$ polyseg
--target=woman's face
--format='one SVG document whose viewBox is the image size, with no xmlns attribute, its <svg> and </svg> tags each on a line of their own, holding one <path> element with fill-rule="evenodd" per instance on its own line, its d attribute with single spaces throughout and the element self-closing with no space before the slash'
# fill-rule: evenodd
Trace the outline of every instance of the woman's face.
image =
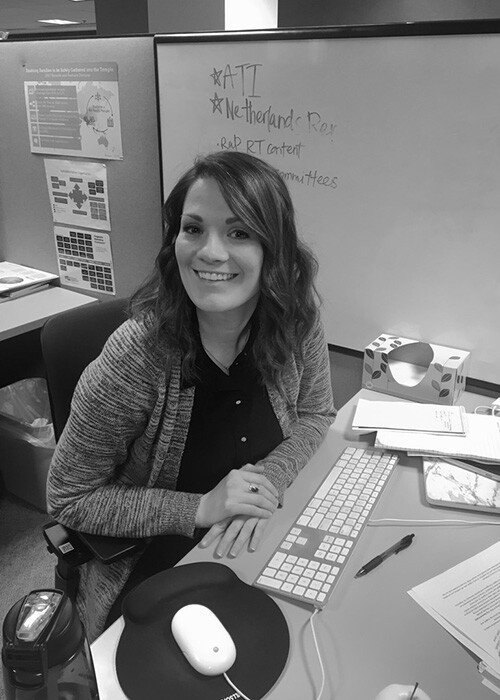
<svg viewBox="0 0 500 700">
<path fill-rule="evenodd" d="M 198 179 L 188 191 L 184 204 L 179 233 L 175 242 L 175 253 L 182 282 L 188 295 L 199 311 L 209 313 L 237 314 L 237 318 L 249 318 L 257 303 L 263 259 L 263 247 L 258 239 L 229 208 L 216 181 L 211 178 Z"/>
</svg>

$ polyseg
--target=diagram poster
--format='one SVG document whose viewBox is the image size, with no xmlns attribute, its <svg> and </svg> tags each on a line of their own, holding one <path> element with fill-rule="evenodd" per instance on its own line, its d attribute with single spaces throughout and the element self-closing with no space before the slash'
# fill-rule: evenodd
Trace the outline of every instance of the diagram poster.
<svg viewBox="0 0 500 700">
<path fill-rule="evenodd" d="M 31 151 L 36 153 L 120 160 L 123 158 L 118 89 L 118 65 L 114 62 L 96 63 L 69 63 L 62 65 L 34 65 L 25 67 L 24 86 Z"/>
<path fill-rule="evenodd" d="M 48 190 L 54 222 L 109 231 L 110 225 L 106 168 L 105 164 L 86 161 L 69 161 L 57 159 L 45 159 L 45 166 Z"/>
</svg>

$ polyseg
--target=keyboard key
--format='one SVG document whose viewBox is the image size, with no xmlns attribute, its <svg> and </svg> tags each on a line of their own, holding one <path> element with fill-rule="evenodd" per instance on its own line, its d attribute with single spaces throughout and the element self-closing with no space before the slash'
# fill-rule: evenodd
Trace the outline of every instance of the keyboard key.
<svg viewBox="0 0 500 700">
<path fill-rule="evenodd" d="M 258 582 L 262 585 L 275 589 L 279 589 L 281 587 L 282 583 L 281 581 L 263 575 L 259 577 Z"/>
<path fill-rule="evenodd" d="M 316 513 L 311 519 L 309 523 L 309 527 L 313 528 L 317 528 L 323 519 L 323 515 L 320 513 Z"/>
</svg>

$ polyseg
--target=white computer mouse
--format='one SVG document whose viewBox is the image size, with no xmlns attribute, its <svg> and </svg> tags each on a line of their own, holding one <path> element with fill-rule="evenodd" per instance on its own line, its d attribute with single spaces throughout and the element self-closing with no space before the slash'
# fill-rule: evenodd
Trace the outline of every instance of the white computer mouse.
<svg viewBox="0 0 500 700">
<path fill-rule="evenodd" d="M 207 606 L 196 604 L 189 604 L 179 609 L 174 615 L 171 625 L 172 633 L 181 650 L 191 665 L 199 672 L 205 675 L 219 675 L 228 670 L 233 664 L 236 658 L 236 650 L 232 638 L 215 614 Z"/>
</svg>

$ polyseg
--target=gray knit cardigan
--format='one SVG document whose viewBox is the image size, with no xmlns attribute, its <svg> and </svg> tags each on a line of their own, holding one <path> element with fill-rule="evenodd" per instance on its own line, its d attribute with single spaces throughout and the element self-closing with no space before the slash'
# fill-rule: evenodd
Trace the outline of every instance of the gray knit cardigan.
<svg viewBox="0 0 500 700">
<path fill-rule="evenodd" d="M 125 322 L 109 338 L 101 354 L 83 373 L 73 397 L 71 414 L 56 447 L 49 474 L 47 492 L 49 513 L 62 523 L 76 530 L 105 535 L 142 538 L 170 534 L 194 535 L 196 514 L 201 495 L 176 491 L 176 483 L 190 420 L 194 397 L 194 387 L 181 388 L 180 357 L 177 352 L 161 350 L 150 340 L 145 323 L 133 319 Z M 276 486 L 282 499 L 285 490 L 319 446 L 335 416 L 331 388 L 328 352 L 322 328 L 318 321 L 306 341 L 303 363 L 297 353 L 286 364 L 281 393 L 273 386 L 266 386 L 270 401 L 285 439 L 262 460 L 265 476 Z M 136 553 L 106 566 L 95 559 L 81 567 L 77 607 L 91 642 L 102 632 L 108 612 L 139 557 Z"/>
</svg>

